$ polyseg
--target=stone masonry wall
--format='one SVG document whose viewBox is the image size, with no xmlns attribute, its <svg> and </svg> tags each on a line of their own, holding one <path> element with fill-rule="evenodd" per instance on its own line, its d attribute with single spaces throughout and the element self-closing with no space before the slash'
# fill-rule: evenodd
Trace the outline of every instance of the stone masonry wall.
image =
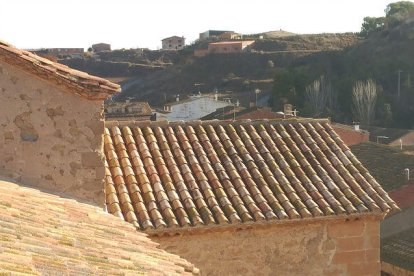
<svg viewBox="0 0 414 276">
<path fill-rule="evenodd" d="M 240 230 L 222 230 L 211 232 L 196 232 L 173 236 L 150 237 L 155 241 L 161 244 L 161 248 L 171 253 L 177 254 L 198 266 L 202 275 L 359 275 L 380 275 L 379 218 L 367 217 L 359 220 L 346 221 L 343 219 L 327 220 L 316 222 L 306 222 L 286 224 L 275 224 L 258 228 L 254 226 L 250 229 Z"/>
<path fill-rule="evenodd" d="M 90 101 L 66 91 L 62 87 L 51 84 L 4 62 L 0 62 L 0 175 L 12 178 L 24 184 L 67 196 L 72 196 L 78 199 L 89 201 L 104 206 L 103 184 L 104 174 L 104 156 L 102 152 L 103 142 L 102 136 L 104 131 L 103 110 L 103 103 L 99 101 Z"/>
</svg>

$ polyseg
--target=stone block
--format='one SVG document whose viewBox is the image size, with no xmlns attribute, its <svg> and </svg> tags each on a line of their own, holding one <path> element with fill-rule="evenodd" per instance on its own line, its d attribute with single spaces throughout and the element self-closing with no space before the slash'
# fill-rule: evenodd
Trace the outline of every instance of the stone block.
<svg viewBox="0 0 414 276">
<path fill-rule="evenodd" d="M 364 233 L 365 228 L 365 224 L 364 221 L 360 220 L 354 220 L 352 221 L 346 221 L 342 223 L 332 223 L 328 225 L 328 236 L 336 238 L 337 237 L 347 237 L 362 236 Z"/>
<path fill-rule="evenodd" d="M 378 247 L 374 249 L 371 249 L 365 250 L 365 258 L 367 262 L 376 262 L 380 260 L 380 248 Z"/>
<path fill-rule="evenodd" d="M 86 168 L 90 168 L 103 167 L 104 165 L 104 163 L 102 157 L 99 153 L 95 152 L 87 152 L 81 154 L 81 158 L 82 166 Z"/>
<path fill-rule="evenodd" d="M 364 249 L 364 237 L 362 236 L 355 236 L 357 237 L 352 237 L 338 238 L 337 241 L 337 251 L 349 251 L 360 250 Z"/>
<path fill-rule="evenodd" d="M 348 269 L 348 275 L 353 276 L 376 275 L 380 275 L 380 262 L 378 261 L 379 262 L 365 263 L 353 263 L 349 264 Z"/>
<path fill-rule="evenodd" d="M 346 264 L 363 262 L 365 259 L 365 250 L 355 250 L 357 251 L 352 251 L 336 252 L 332 260 L 334 264 Z"/>
</svg>

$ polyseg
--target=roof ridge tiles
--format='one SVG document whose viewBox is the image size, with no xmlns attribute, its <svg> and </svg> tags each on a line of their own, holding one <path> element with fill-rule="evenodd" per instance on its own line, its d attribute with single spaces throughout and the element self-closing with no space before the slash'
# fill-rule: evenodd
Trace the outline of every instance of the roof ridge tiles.
<svg viewBox="0 0 414 276">
<path fill-rule="evenodd" d="M 302 118 L 294 117 L 283 119 L 284 118 L 266 119 L 257 119 L 253 120 L 249 119 L 225 120 L 219 120 L 215 119 L 211 120 L 202 120 L 180 121 L 168 121 L 164 120 L 160 121 L 125 120 L 119 121 L 116 120 L 106 121 L 105 124 L 106 127 L 119 126 L 128 126 L 143 127 L 147 126 L 153 128 L 153 127 L 182 126 L 212 125 L 210 126 L 225 125 L 257 125 L 264 124 L 268 125 L 273 124 L 281 124 L 304 123 L 330 123 L 330 119 L 324 119 Z"/>
<path fill-rule="evenodd" d="M 292 221 L 327 217 L 358 216 L 365 214 L 383 214 L 399 209 L 367 171 L 337 136 L 329 125 L 329 120 L 260 120 L 254 121 L 232 121 L 156 123 L 118 122 L 106 123 L 104 141 L 107 169 L 106 194 L 108 209 L 112 213 L 138 225 L 139 229 L 151 232 L 176 230 L 235 224 L 240 225 L 271 221 Z"/>
</svg>

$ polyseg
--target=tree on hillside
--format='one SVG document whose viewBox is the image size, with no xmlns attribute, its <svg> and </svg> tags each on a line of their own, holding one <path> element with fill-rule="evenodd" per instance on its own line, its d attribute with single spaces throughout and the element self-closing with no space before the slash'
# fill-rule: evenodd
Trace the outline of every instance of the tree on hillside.
<svg viewBox="0 0 414 276">
<path fill-rule="evenodd" d="M 414 3 L 409 1 L 399 1 L 401 2 L 390 3 L 385 10 L 386 16 L 386 23 L 390 26 L 395 26 L 395 25 L 399 24 L 411 15 L 414 15 Z"/>
<path fill-rule="evenodd" d="M 354 115 L 363 125 L 370 125 L 373 120 L 375 116 L 375 107 L 377 99 L 377 87 L 376 82 L 369 78 L 365 83 L 361 81 L 358 81 L 354 84 L 353 91 Z"/>
<path fill-rule="evenodd" d="M 309 104 L 311 109 L 312 115 L 316 117 L 320 117 L 325 111 L 327 107 L 332 108 L 334 104 L 334 95 L 332 87 L 330 81 L 326 77 L 322 75 L 319 79 L 312 81 L 314 82 L 306 87 L 306 98 Z"/>
<path fill-rule="evenodd" d="M 304 102 L 305 98 L 304 94 L 306 85 L 308 84 L 310 80 L 308 75 L 303 68 L 296 68 L 294 69 L 282 70 L 276 73 L 274 80 L 274 83 L 272 99 L 272 105 L 275 109 L 279 110 L 283 110 L 283 105 L 286 103 L 290 103 L 299 108 L 303 107 Z"/>
<path fill-rule="evenodd" d="M 396 19 L 401 18 L 403 19 L 410 15 L 414 13 L 414 3 L 410 1 L 401 1 L 399 2 L 391 3 L 386 7 L 385 11 L 386 15 L 386 18 L 394 18 Z"/>
<path fill-rule="evenodd" d="M 362 24 L 360 35 L 363 37 L 367 37 L 371 32 L 383 27 L 384 26 L 385 18 L 383 17 L 366 17 L 362 20 L 364 20 Z"/>
<path fill-rule="evenodd" d="M 399 2 L 391 3 L 386 7 L 385 12 L 386 17 L 365 17 L 362 24 L 361 29 L 360 36 L 366 37 L 375 30 L 383 28 L 385 26 L 393 26 L 401 22 L 409 16 L 414 14 L 414 3 L 409 1 L 401 1 Z"/>
</svg>

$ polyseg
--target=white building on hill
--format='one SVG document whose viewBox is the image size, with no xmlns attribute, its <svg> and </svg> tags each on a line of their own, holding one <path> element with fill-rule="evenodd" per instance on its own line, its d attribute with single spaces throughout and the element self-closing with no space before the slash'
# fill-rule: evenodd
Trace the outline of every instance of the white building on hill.
<svg viewBox="0 0 414 276">
<path fill-rule="evenodd" d="M 232 105 L 231 101 L 223 101 L 218 99 L 217 95 L 196 95 L 194 96 L 190 96 L 190 98 L 180 101 L 178 96 L 176 101 L 171 103 L 165 104 L 163 108 L 163 112 L 157 113 L 157 120 L 179 121 L 180 120 L 186 121 L 195 120 L 199 119 L 211 113 L 216 111 L 217 109 Z"/>
</svg>

